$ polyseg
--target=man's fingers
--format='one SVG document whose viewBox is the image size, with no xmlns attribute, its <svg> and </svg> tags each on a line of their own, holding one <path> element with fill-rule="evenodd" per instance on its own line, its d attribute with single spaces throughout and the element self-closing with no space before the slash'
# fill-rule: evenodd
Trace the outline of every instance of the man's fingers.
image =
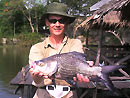
<svg viewBox="0 0 130 98">
<path fill-rule="evenodd" d="M 94 61 L 87 61 L 87 62 L 91 68 L 94 64 Z"/>
<path fill-rule="evenodd" d="M 77 78 L 75 77 L 72 78 L 74 79 L 72 80 L 77 81 Z"/>
<path fill-rule="evenodd" d="M 89 82 L 91 80 L 87 79 L 89 78 L 82 75 L 84 74 L 77 74 L 77 77 L 73 77 L 74 82 L 75 81 L 84 82 Z"/>
<path fill-rule="evenodd" d="M 83 80 L 85 82 L 89 82 L 91 81 L 87 78 L 89 77 L 84 77 Z"/>
<path fill-rule="evenodd" d="M 83 80 L 83 75 L 81 74 L 77 74 L 77 77 L 80 82 L 84 81 Z"/>
</svg>

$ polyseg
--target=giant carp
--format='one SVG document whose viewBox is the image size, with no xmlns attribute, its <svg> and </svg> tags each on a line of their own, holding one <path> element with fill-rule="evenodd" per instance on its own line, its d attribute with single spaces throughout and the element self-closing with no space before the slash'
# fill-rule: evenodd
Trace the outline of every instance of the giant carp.
<svg viewBox="0 0 130 98">
<path fill-rule="evenodd" d="M 100 82 L 104 83 L 107 88 L 111 91 L 114 91 L 115 89 L 115 88 L 112 82 L 109 77 L 109 73 L 124 67 L 125 66 L 120 65 L 116 66 L 116 65 L 99 66 L 95 66 L 91 67 L 87 62 L 85 56 L 85 54 L 77 52 L 73 51 L 75 52 L 70 52 L 66 53 L 58 54 L 48 57 L 38 61 L 36 61 L 32 64 L 30 66 L 32 70 L 38 71 L 39 71 L 41 75 L 48 75 L 49 77 L 54 76 L 56 77 L 54 78 L 65 80 L 72 80 L 78 73 L 88 77 L 90 81 L 99 82 Z"/>
</svg>

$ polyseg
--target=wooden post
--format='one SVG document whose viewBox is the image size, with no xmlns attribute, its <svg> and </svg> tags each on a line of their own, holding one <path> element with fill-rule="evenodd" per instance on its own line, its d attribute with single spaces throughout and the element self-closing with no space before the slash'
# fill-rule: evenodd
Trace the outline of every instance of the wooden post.
<svg viewBox="0 0 130 98">
<path fill-rule="evenodd" d="M 98 47 L 97 56 L 96 60 L 95 65 L 99 65 L 99 64 L 101 53 L 102 41 L 103 32 L 100 28 L 99 36 Z"/>
<path fill-rule="evenodd" d="M 89 31 L 88 29 L 86 36 L 86 48 L 88 48 L 88 41 L 89 35 Z M 85 49 L 85 54 L 87 54 L 87 49 Z"/>
<path fill-rule="evenodd" d="M 103 34 L 102 25 L 100 28 L 99 36 L 98 47 L 97 56 L 96 60 L 95 65 L 98 65 L 99 67 L 99 63 L 101 54 L 102 42 L 102 38 Z M 97 96 L 97 85 L 93 92 L 93 98 L 96 98 Z M 103 17 L 101 17 L 101 24 L 103 20 Z"/>
<path fill-rule="evenodd" d="M 97 56 L 95 64 L 97 66 L 99 66 L 99 64 L 101 53 L 102 40 L 103 31 L 101 30 L 100 29 L 99 36 L 98 47 Z M 93 91 L 93 98 L 97 98 L 97 86 Z"/>
</svg>

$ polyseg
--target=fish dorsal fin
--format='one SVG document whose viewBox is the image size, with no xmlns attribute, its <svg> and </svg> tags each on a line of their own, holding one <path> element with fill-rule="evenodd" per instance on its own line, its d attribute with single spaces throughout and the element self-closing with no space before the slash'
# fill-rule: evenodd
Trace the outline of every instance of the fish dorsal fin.
<svg viewBox="0 0 130 98">
<path fill-rule="evenodd" d="M 75 56 L 77 58 L 83 61 L 86 61 L 86 54 L 80 52 L 72 51 L 74 52 L 69 52 L 69 55 Z"/>
</svg>

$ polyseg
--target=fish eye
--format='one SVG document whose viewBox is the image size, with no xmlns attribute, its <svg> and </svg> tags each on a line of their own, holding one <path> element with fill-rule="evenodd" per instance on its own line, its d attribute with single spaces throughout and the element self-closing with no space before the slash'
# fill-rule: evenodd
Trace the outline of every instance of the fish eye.
<svg viewBox="0 0 130 98">
<path fill-rule="evenodd" d="M 38 65 L 40 66 L 44 66 L 46 64 L 42 62 L 39 62 Z"/>
</svg>

